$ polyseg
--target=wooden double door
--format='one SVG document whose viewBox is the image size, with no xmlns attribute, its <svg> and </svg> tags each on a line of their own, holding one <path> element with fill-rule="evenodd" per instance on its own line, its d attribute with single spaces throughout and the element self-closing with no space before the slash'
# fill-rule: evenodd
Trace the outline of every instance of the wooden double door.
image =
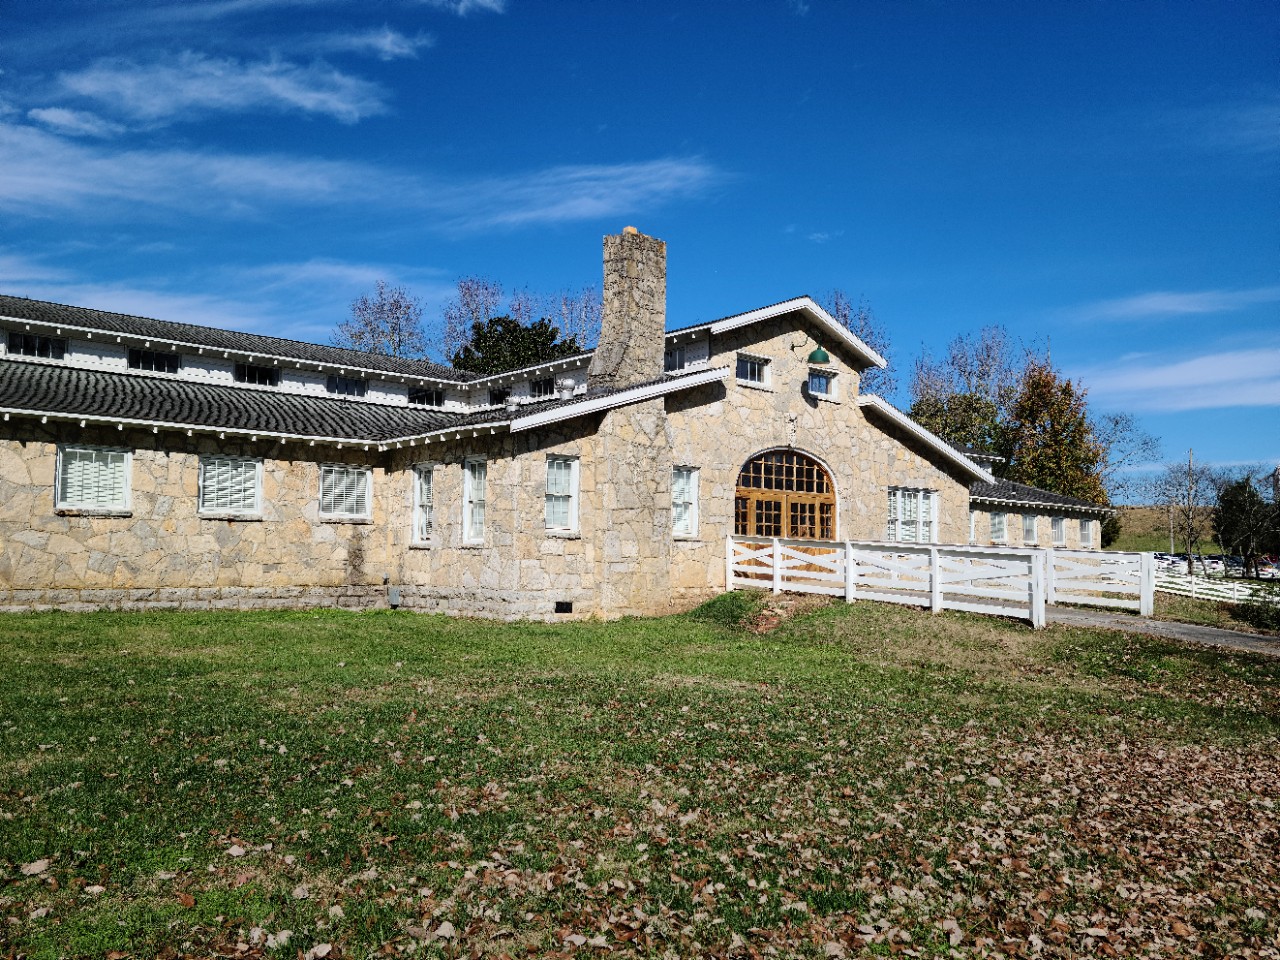
<svg viewBox="0 0 1280 960">
<path fill-rule="evenodd" d="M 811 457 L 792 450 L 773 450 L 760 454 L 748 461 L 740 471 L 735 496 L 735 535 L 830 540 L 835 538 L 836 500 L 834 486 L 824 467 Z"/>
</svg>

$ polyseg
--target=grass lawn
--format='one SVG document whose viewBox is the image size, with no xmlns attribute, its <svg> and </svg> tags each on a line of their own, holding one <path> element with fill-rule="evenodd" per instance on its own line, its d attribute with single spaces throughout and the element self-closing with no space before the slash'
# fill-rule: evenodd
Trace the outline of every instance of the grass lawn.
<svg viewBox="0 0 1280 960">
<path fill-rule="evenodd" d="M 1057 627 L 1037 632 L 1006 621 L 861 603 L 814 609 L 761 636 L 735 625 L 745 596 L 724 596 L 697 616 L 564 625 L 502 624 L 400 613 L 13 614 L 0 618 L 0 957 L 499 955 L 790 956 L 1280 956 L 1280 659 L 1179 647 L 1156 639 Z"/>
</svg>

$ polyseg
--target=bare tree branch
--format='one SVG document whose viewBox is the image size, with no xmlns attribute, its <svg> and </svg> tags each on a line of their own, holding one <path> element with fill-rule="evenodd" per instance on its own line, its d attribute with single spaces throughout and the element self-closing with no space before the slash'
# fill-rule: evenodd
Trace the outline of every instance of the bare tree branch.
<svg viewBox="0 0 1280 960">
<path fill-rule="evenodd" d="M 334 345 L 378 354 L 401 357 L 421 357 L 426 353 L 427 341 L 421 324 L 422 304 L 402 287 L 389 287 L 385 281 L 378 280 L 374 297 L 363 295 L 351 303 L 351 318 L 338 324 L 332 339 Z"/>
</svg>

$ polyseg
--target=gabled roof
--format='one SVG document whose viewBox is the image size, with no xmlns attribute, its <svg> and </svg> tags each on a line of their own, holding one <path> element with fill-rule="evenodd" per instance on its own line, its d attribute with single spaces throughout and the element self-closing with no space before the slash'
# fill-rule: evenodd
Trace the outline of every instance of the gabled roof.
<svg viewBox="0 0 1280 960">
<path fill-rule="evenodd" d="M 947 460 L 977 480 L 988 483 L 994 483 L 995 479 L 990 472 L 980 466 L 953 446 L 925 428 L 879 396 L 872 394 L 864 394 L 858 397 L 858 405 L 865 410 L 874 411 L 919 440 Z"/>
<path fill-rule="evenodd" d="M 799 313 L 832 338 L 832 343 L 841 343 L 865 361 L 866 366 L 887 367 L 887 360 L 838 322 L 809 296 L 801 296 L 707 323 L 697 324 L 667 331 L 668 336 L 706 329 L 712 334 L 716 334 L 791 313 Z"/>
<path fill-rule="evenodd" d="M 443 438 L 453 431 L 522 430 L 622 406 L 722 379 L 730 372 L 724 367 L 667 377 L 645 384 L 503 409 L 458 413 L 411 406 L 394 406 L 340 398 L 198 382 L 179 378 L 96 370 L 23 360 L 0 359 L 0 415 L 59 419 L 112 426 L 186 430 L 268 438 L 310 440 L 355 445 L 384 446 L 430 438 Z"/>
<path fill-rule="evenodd" d="M 1077 498 L 1048 491 L 1028 485 L 1002 479 L 991 482 L 980 482 L 972 484 L 970 490 L 970 502 L 1002 506 L 1019 507 L 1023 506 L 1068 508 L 1079 512 L 1091 512 L 1101 515 L 1114 513 L 1115 509 Z"/>
</svg>

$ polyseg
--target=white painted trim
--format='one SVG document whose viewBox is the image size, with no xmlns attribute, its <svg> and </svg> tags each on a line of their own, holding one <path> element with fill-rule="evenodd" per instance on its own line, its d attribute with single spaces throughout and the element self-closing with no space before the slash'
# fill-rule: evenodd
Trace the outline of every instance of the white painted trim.
<svg viewBox="0 0 1280 960">
<path fill-rule="evenodd" d="M 511 421 L 509 429 L 514 433 L 650 399 L 670 393 L 703 385 L 725 379 L 731 371 L 729 367 L 716 367 L 705 371 L 628 389 L 571 403 L 560 407 L 516 418 Z"/>
<path fill-rule="evenodd" d="M 462 541 L 464 545 L 476 546 L 484 544 L 486 530 L 489 524 L 487 486 L 487 459 L 483 457 L 467 457 L 463 461 Z M 476 463 L 484 466 L 483 499 L 478 502 L 484 503 L 484 516 L 481 522 L 480 536 L 476 538 L 471 537 L 472 515 L 475 501 L 472 474 L 472 468 Z"/>
<path fill-rule="evenodd" d="M 858 401 L 859 407 L 871 407 L 910 433 L 950 461 L 975 477 L 989 483 L 996 483 L 994 476 L 937 436 L 879 397 L 873 394 L 859 396 Z"/>
<path fill-rule="evenodd" d="M 373 483 L 373 468 L 366 466 L 332 462 L 319 463 L 318 476 L 319 483 L 317 500 L 320 519 L 338 521 L 366 521 L 372 519 Z M 325 470 L 346 471 L 364 474 L 366 479 L 364 494 L 364 510 L 361 514 L 325 512 L 324 507 L 323 491 Z"/>
<path fill-rule="evenodd" d="M 1117 511 L 1113 508 L 1098 506 L 1054 503 L 1042 501 L 1027 501 L 999 498 L 975 496 L 971 496 L 969 501 L 973 504 L 1014 507 L 1030 507 L 1039 510 L 1043 515 L 1053 511 L 1061 511 L 1091 513 L 1099 515 L 1113 514 Z"/>
<path fill-rule="evenodd" d="M 122 344 L 161 344 L 195 353 L 199 356 L 207 355 L 224 359 L 245 358 L 278 361 L 300 369 L 347 371 L 367 374 L 376 379 L 404 378 L 403 382 L 410 380 L 426 383 L 460 386 L 473 381 L 461 381 L 325 361 L 319 361 L 270 353 L 254 352 L 241 349 L 221 347 L 161 337 L 121 332 L 60 322 L 36 320 L 0 314 L 0 321 L 25 325 L 28 329 L 33 325 L 58 331 L 58 336 L 68 337 L 63 331 L 89 334 L 88 340 L 94 341 L 95 337 L 103 338 L 99 342 L 116 342 Z M 211 327 L 207 329 L 230 333 L 243 333 L 250 336 L 271 336 L 266 334 L 256 334 L 224 328 Z M 307 346 L 324 346 L 299 341 Z M 49 301 L 34 301 L 41 304 Z M 160 322 L 169 322 L 142 317 Z"/>
<path fill-rule="evenodd" d="M 576 534 L 580 533 L 579 510 L 580 457 L 571 455 L 551 454 L 545 457 L 544 494 L 544 529 L 548 534 L 557 535 Z M 570 471 L 568 501 L 568 527 L 551 526 L 547 516 L 547 497 L 553 496 L 547 488 L 550 480 L 551 466 L 552 462 L 567 463 Z"/>
<path fill-rule="evenodd" d="M 460 381 L 459 384 L 464 391 L 509 380 L 513 382 L 533 378 L 520 376 L 524 374 L 535 374 L 544 370 L 551 376 L 558 370 L 578 369 L 589 363 L 593 355 L 592 351 L 585 353 L 532 365 L 467 381 Z"/>
<path fill-rule="evenodd" d="M 56 446 L 54 488 L 55 510 L 77 511 L 92 514 L 96 513 L 109 514 L 132 513 L 132 472 L 133 450 L 129 448 L 89 444 L 61 443 Z M 68 451 L 84 451 L 122 454 L 124 458 L 123 465 L 123 504 L 106 507 L 88 505 L 67 502 L 64 498 L 64 487 L 63 472 L 64 454 Z"/>
<path fill-rule="evenodd" d="M 844 327 L 807 295 L 713 322 L 708 326 L 713 335 L 794 312 L 800 312 L 805 314 L 846 346 L 866 360 L 869 365 L 884 368 L 888 365 L 887 360 Z"/>
<path fill-rule="evenodd" d="M 248 457 L 213 454 L 200 454 L 197 459 L 197 515 L 202 518 L 215 519 L 230 517 L 246 517 L 261 518 L 263 514 L 264 499 L 263 486 L 264 460 L 259 457 Z M 205 479 L 205 463 L 210 459 L 252 464 L 254 468 L 255 502 L 253 509 L 243 511 L 208 508 L 204 507 Z"/>
</svg>

